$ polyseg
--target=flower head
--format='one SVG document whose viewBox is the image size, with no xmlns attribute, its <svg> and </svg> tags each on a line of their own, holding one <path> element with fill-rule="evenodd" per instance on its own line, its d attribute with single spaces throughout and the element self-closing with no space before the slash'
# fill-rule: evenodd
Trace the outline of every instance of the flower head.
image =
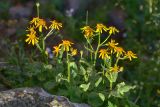
<svg viewBox="0 0 160 107">
<path fill-rule="evenodd" d="M 35 44 L 38 43 L 38 39 L 40 38 L 36 37 L 36 33 L 31 32 L 30 34 L 27 34 L 28 38 L 24 41 L 28 42 L 28 44 L 32 43 L 33 46 Z"/>
<path fill-rule="evenodd" d="M 54 51 L 52 51 L 56 54 L 56 58 L 57 57 L 60 51 L 61 50 L 59 46 L 54 46 L 53 49 L 54 47 Z"/>
<path fill-rule="evenodd" d="M 77 55 L 77 49 L 75 49 L 71 48 L 71 55 L 73 56 Z"/>
<path fill-rule="evenodd" d="M 30 22 L 30 24 L 35 24 L 33 25 L 37 26 L 37 24 L 39 21 L 40 20 L 39 17 L 37 17 L 33 18 Z"/>
<path fill-rule="evenodd" d="M 35 29 L 34 31 L 34 26 L 29 26 L 31 27 L 28 27 L 26 31 L 29 31 L 31 33 L 36 33 Z"/>
<path fill-rule="evenodd" d="M 46 30 L 47 28 L 45 20 L 41 19 L 39 19 L 39 21 L 37 23 L 36 28 L 39 28 L 39 32 L 42 32 L 43 26 Z"/>
<path fill-rule="evenodd" d="M 67 40 L 62 40 L 62 44 L 59 45 L 62 46 L 63 46 L 64 51 L 69 51 L 72 44 L 75 44 Z"/>
<path fill-rule="evenodd" d="M 103 59 L 109 58 L 108 54 L 109 54 L 107 49 L 100 49 L 99 52 L 100 53 L 99 56 L 100 57 Z"/>
<path fill-rule="evenodd" d="M 125 53 L 124 49 L 121 47 L 115 47 L 114 49 L 117 54 L 116 55 L 117 57 L 121 55 L 123 55 L 123 53 Z"/>
<path fill-rule="evenodd" d="M 93 34 L 94 30 L 89 26 L 83 26 L 85 27 L 81 28 L 82 32 L 84 32 L 85 39 L 86 38 L 92 38 L 93 36 Z"/>
<path fill-rule="evenodd" d="M 105 45 L 107 45 L 111 51 L 112 54 L 114 52 L 116 47 L 117 47 L 118 43 L 114 42 L 116 41 L 111 39 L 111 42 L 109 42 Z"/>
<path fill-rule="evenodd" d="M 109 29 L 104 25 L 102 24 L 97 24 L 96 27 L 96 32 L 98 33 L 102 33 L 103 29 L 105 32 Z"/>
<path fill-rule="evenodd" d="M 126 55 L 127 59 L 128 57 L 131 62 L 132 58 L 137 58 L 136 54 L 135 54 L 131 51 L 127 51 Z"/>
<path fill-rule="evenodd" d="M 116 34 L 114 33 L 119 33 L 119 30 L 112 26 L 108 28 L 109 32 L 109 35 Z"/>
<path fill-rule="evenodd" d="M 60 23 L 55 20 L 51 21 L 51 24 L 49 28 L 53 29 L 58 30 L 62 27 L 62 23 Z"/>
<path fill-rule="evenodd" d="M 112 72 L 122 72 L 123 71 L 123 67 L 120 67 L 116 65 L 113 66 L 115 67 L 111 67 L 110 70 Z"/>
</svg>

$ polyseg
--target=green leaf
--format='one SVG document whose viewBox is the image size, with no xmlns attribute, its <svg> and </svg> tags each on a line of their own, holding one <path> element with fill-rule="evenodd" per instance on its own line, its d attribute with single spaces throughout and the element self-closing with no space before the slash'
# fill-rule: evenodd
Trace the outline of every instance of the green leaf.
<svg viewBox="0 0 160 107">
<path fill-rule="evenodd" d="M 88 98 L 88 102 L 90 106 L 91 104 L 91 107 L 99 107 L 104 103 L 97 93 L 93 92 L 92 92 L 90 94 L 89 92 Z"/>
<path fill-rule="evenodd" d="M 64 74 L 60 73 L 56 76 L 56 82 L 61 82 L 63 80 L 67 81 L 67 79 L 63 77 L 63 75 Z"/>
<path fill-rule="evenodd" d="M 60 88 L 59 87 L 57 94 L 63 96 L 69 96 L 69 90 L 64 89 Z"/>
<path fill-rule="evenodd" d="M 70 62 L 70 67 L 71 67 L 76 70 L 78 69 L 77 64 L 74 62 Z"/>
<path fill-rule="evenodd" d="M 98 93 L 98 94 L 102 101 L 105 101 L 105 95 L 101 93 Z"/>
<path fill-rule="evenodd" d="M 82 66 L 80 66 L 80 70 L 84 76 L 86 73 L 86 71 L 84 67 Z"/>
<path fill-rule="evenodd" d="M 55 85 L 54 81 L 49 81 L 45 83 L 44 86 L 47 90 L 50 90 L 54 88 L 55 86 Z"/>
<path fill-rule="evenodd" d="M 131 86 L 127 85 L 123 82 L 121 83 L 119 83 L 118 86 L 117 84 L 118 90 L 120 93 L 120 94 L 124 95 L 124 93 L 128 92 L 130 90 L 135 88 L 135 86 Z"/>
<path fill-rule="evenodd" d="M 108 107 L 117 107 L 117 106 L 113 104 L 109 101 L 108 102 Z"/>
<path fill-rule="evenodd" d="M 102 77 L 100 77 L 95 84 L 95 87 L 99 87 L 98 86 L 101 82 L 102 81 Z"/>
<path fill-rule="evenodd" d="M 118 73 L 116 72 L 106 72 L 105 75 L 109 81 L 113 83 L 114 82 L 116 82 L 118 75 Z"/>
<path fill-rule="evenodd" d="M 76 72 L 78 69 L 77 64 L 74 62 L 70 62 L 70 63 L 71 72 L 73 77 L 74 79 L 77 75 L 77 72 Z"/>
<path fill-rule="evenodd" d="M 88 48 L 84 45 L 85 49 L 92 53 L 94 53 L 94 51 L 93 50 Z"/>
<path fill-rule="evenodd" d="M 123 82 L 118 84 L 117 84 L 116 88 L 110 92 L 109 97 L 112 96 L 122 98 L 126 92 L 130 91 L 130 90 L 135 88 L 135 86 L 131 86 L 127 85 Z"/>
<path fill-rule="evenodd" d="M 52 69 L 52 65 L 50 64 L 46 65 L 44 65 L 44 68 L 50 70 Z"/>
<path fill-rule="evenodd" d="M 83 91 L 85 91 L 85 92 L 89 89 L 90 83 L 86 84 L 81 84 L 80 87 L 81 89 L 82 87 Z"/>
<path fill-rule="evenodd" d="M 45 75 L 43 73 L 39 73 L 41 74 L 37 75 L 37 79 L 42 82 L 43 81 L 45 81 L 47 79 Z"/>
<path fill-rule="evenodd" d="M 71 86 L 68 88 L 69 97 L 71 101 L 75 102 L 79 102 L 81 100 L 82 90 L 78 88 L 80 87 Z M 76 93 L 75 94 L 75 92 L 76 92 Z"/>
<path fill-rule="evenodd" d="M 116 82 L 118 75 L 118 73 L 116 72 L 114 72 L 110 74 L 112 75 L 111 81 L 113 82 Z"/>
</svg>

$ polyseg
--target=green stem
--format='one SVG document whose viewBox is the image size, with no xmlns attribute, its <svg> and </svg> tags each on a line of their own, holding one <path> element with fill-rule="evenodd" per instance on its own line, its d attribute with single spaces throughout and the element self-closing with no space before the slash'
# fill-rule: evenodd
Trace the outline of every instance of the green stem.
<svg viewBox="0 0 160 107">
<path fill-rule="evenodd" d="M 104 68 L 102 72 L 102 77 L 103 83 L 104 85 L 104 77 L 105 73 Z"/>
<path fill-rule="evenodd" d="M 90 55 L 90 56 L 92 62 L 92 57 L 93 57 L 91 52 Z"/>
<path fill-rule="evenodd" d="M 98 44 L 97 48 L 95 52 L 94 61 L 94 65 L 95 67 L 97 57 L 98 51 L 101 46 L 100 42 L 101 42 L 100 38 L 100 34 L 99 32 L 98 39 Z"/>
<path fill-rule="evenodd" d="M 99 35 L 98 40 L 98 45 L 95 53 L 94 62 L 94 66 L 96 63 L 96 61 L 99 48 L 104 45 L 105 42 L 109 39 L 111 35 L 109 35 L 101 44 L 100 36 L 100 32 L 99 34 L 98 37 Z"/>
<path fill-rule="evenodd" d="M 89 45 L 92 51 L 94 50 L 89 40 L 86 38 L 87 42 L 87 48 L 89 48 Z M 92 52 L 90 52 L 90 57 L 92 62 Z M 88 50 L 87 52 L 89 52 Z M 88 53 L 87 54 L 88 56 Z"/>
<path fill-rule="evenodd" d="M 109 35 L 100 45 L 102 46 L 110 37 L 112 35 Z"/>
<path fill-rule="evenodd" d="M 94 50 L 89 40 L 86 38 L 88 44 L 92 50 Z"/>
<path fill-rule="evenodd" d="M 44 42 L 52 33 L 52 31 L 55 29 L 51 29 L 48 33 L 44 38 Z"/>
<path fill-rule="evenodd" d="M 68 77 L 68 81 L 70 84 L 70 77 L 71 79 L 70 72 L 70 66 L 69 55 L 67 51 L 67 65 Z"/>
<path fill-rule="evenodd" d="M 43 51 L 37 42 L 36 45 L 40 52 L 42 52 Z"/>
<path fill-rule="evenodd" d="M 113 82 L 110 81 L 110 91 L 111 91 L 113 86 Z"/>
<path fill-rule="evenodd" d="M 36 4 L 37 10 L 37 15 L 39 19 L 39 5 L 41 4 L 37 3 Z"/>
<path fill-rule="evenodd" d="M 48 60 L 46 56 L 45 50 L 40 47 L 38 43 L 36 43 L 36 45 L 39 50 L 42 54 L 42 57 L 46 64 L 48 64 Z"/>
<path fill-rule="evenodd" d="M 115 66 L 116 65 L 117 65 L 120 59 L 120 58 L 119 56 L 116 60 Z"/>
<path fill-rule="evenodd" d="M 43 53 L 43 57 L 45 64 L 48 64 L 48 58 L 44 49 Z"/>
<path fill-rule="evenodd" d="M 45 50 L 45 41 L 46 40 L 42 39 L 42 48 L 44 52 Z"/>
<path fill-rule="evenodd" d="M 102 75 L 103 83 L 104 85 L 104 80 L 105 74 L 105 70 L 103 68 Z M 105 66 L 105 59 L 103 60 L 104 62 L 104 68 Z"/>
</svg>

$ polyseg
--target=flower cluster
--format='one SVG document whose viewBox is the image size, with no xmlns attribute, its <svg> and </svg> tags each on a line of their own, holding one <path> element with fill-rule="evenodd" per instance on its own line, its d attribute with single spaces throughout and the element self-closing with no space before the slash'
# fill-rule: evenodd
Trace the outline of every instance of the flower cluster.
<svg viewBox="0 0 160 107">
<path fill-rule="evenodd" d="M 82 32 L 84 32 L 85 39 L 86 38 L 92 38 L 93 37 L 93 33 L 94 31 L 90 26 L 86 26 L 82 28 L 81 27 Z"/>
<path fill-rule="evenodd" d="M 81 29 L 87 42 L 84 44 L 84 48 L 79 53 L 77 49 L 73 48 L 74 43 L 68 40 L 63 39 L 59 44 L 53 47 L 53 51 L 46 47 L 46 39 L 54 33 L 57 33 L 62 27 L 62 23 L 55 20 L 50 21 L 49 24 L 43 19 L 39 17 L 39 5 L 37 2 L 37 13 L 38 17 L 33 18 L 29 23 L 29 27 L 27 29 L 27 37 L 25 42 L 34 46 L 35 44 L 38 50 L 39 49 L 41 56 L 39 57 L 42 61 L 38 67 L 42 68 L 42 71 L 49 71 L 49 75 L 48 74 L 43 76 L 42 72 L 40 72 L 40 77 L 47 79 L 44 81 L 37 79 L 41 82 L 48 83 L 47 78 L 52 79 L 48 81 L 50 82 L 55 80 L 57 85 L 56 90 L 60 90 L 58 86 L 63 87 L 66 92 L 70 90 L 70 86 L 76 87 L 79 91 L 83 94 L 78 88 L 78 87 L 82 89 L 86 94 L 86 91 L 91 89 L 94 93 L 92 94 L 98 95 L 103 102 L 108 100 L 111 96 L 118 97 L 122 96 L 121 90 L 121 86 L 123 87 L 127 87 L 127 90 L 134 89 L 130 85 L 129 88 L 123 83 L 116 84 L 114 85 L 117 79 L 119 72 L 123 72 L 123 67 L 119 66 L 119 61 L 122 60 L 129 59 L 130 61 L 134 58 L 138 57 L 131 51 L 126 51 L 114 40 L 109 38 L 119 32 L 119 30 L 113 26 L 106 26 L 103 24 L 99 23 L 93 28 L 87 25 L 82 28 Z M 106 38 L 101 38 L 102 33 L 107 34 Z M 50 58 L 50 54 L 55 61 L 47 60 Z M 109 81 L 109 90 L 106 91 L 106 83 L 108 86 Z M 80 57 L 73 57 L 78 54 Z M 66 81 L 68 85 L 69 83 L 69 87 L 66 86 Z M 45 36 L 44 33 L 48 32 Z M 91 93 L 90 92 L 87 94 L 91 95 Z M 113 91 L 113 86 L 115 87 Z M 50 74 L 53 73 L 53 75 Z M 49 89 L 55 89 L 54 88 Z M 107 100 L 104 99 L 107 98 Z"/>
<path fill-rule="evenodd" d="M 50 24 L 48 28 L 46 21 L 45 20 L 38 17 L 36 17 L 32 19 L 29 24 L 30 24 L 30 26 L 26 31 L 30 32 L 27 34 L 27 38 L 26 41 L 29 45 L 31 42 L 33 46 L 34 45 L 37 44 L 39 39 L 37 35 L 38 33 L 38 32 L 36 32 L 38 28 L 39 34 L 40 33 L 42 33 L 43 29 L 49 30 L 48 29 L 49 27 L 50 32 L 52 30 L 60 30 L 61 26 L 62 28 L 62 23 L 60 23 L 55 20 L 51 21 L 51 24 Z"/>
<path fill-rule="evenodd" d="M 62 40 L 62 44 L 61 42 L 58 46 L 53 46 L 53 54 L 54 52 L 57 58 L 58 56 L 60 52 L 60 51 L 67 52 L 71 52 L 72 57 L 73 56 L 77 55 L 78 51 L 77 53 L 77 49 L 73 49 L 72 46 L 74 43 L 67 40 Z"/>
<path fill-rule="evenodd" d="M 121 59 L 125 59 L 128 58 L 131 62 L 132 58 L 137 58 L 136 54 L 135 54 L 131 51 L 126 51 L 121 47 L 118 46 L 119 43 L 116 43 L 114 39 L 113 41 L 111 38 L 111 42 L 109 42 L 105 45 L 109 47 L 107 47 L 108 49 L 109 50 L 110 50 L 111 55 L 112 53 L 116 53 L 116 57 L 121 57 Z"/>
<path fill-rule="evenodd" d="M 116 57 L 116 61 L 113 67 L 110 68 L 110 71 L 116 72 L 124 70 L 122 68 L 122 67 L 117 66 L 119 60 L 129 59 L 130 61 L 134 58 L 137 58 L 136 54 L 135 54 L 131 51 L 125 51 L 120 45 L 119 47 L 119 43 L 114 40 L 112 38 L 110 42 L 107 42 L 111 35 L 113 35 L 120 32 L 119 31 L 117 28 L 116 28 L 112 26 L 108 27 L 103 24 L 99 23 L 98 23 L 95 30 L 93 29 L 89 26 L 83 26 L 85 27 L 81 28 L 83 34 L 84 33 L 85 38 L 88 39 L 93 38 L 93 37 L 98 35 L 99 37 L 99 38 L 96 50 L 93 49 L 91 45 L 90 41 L 88 41 L 89 45 L 90 43 L 91 49 L 93 52 L 91 54 L 93 53 L 95 57 L 94 58 L 94 63 L 96 63 L 97 55 L 99 52 L 99 58 L 100 58 L 105 61 L 105 60 L 109 59 L 115 55 Z M 107 32 L 108 33 L 108 37 L 103 41 L 99 39 L 102 37 L 100 37 L 103 32 Z"/>
<path fill-rule="evenodd" d="M 115 40 L 110 39 L 112 40 L 106 44 L 106 49 L 100 49 L 99 52 L 100 53 L 99 56 L 101 59 L 106 60 L 108 58 L 109 59 L 114 53 L 117 59 L 117 61 L 121 59 L 121 60 L 128 59 L 131 61 L 133 58 L 137 58 L 136 54 L 135 54 L 131 51 L 126 51 L 121 47 L 117 45 L 120 43 L 116 43 Z M 113 66 L 115 67 L 111 67 L 111 71 L 115 71 L 113 72 L 118 71 L 116 72 L 121 71 L 122 71 L 121 67 L 120 67 L 116 65 Z"/>
<path fill-rule="evenodd" d="M 99 23 L 96 25 L 96 29 L 95 30 L 93 29 L 89 26 L 83 26 L 85 27 L 81 28 L 83 34 L 84 33 L 85 38 L 89 39 L 93 37 L 95 37 L 93 36 L 97 34 L 95 33 L 102 34 L 103 31 L 108 32 L 110 36 L 111 35 L 119 32 L 119 30 L 112 26 L 108 27 L 107 27 L 103 24 Z"/>
</svg>

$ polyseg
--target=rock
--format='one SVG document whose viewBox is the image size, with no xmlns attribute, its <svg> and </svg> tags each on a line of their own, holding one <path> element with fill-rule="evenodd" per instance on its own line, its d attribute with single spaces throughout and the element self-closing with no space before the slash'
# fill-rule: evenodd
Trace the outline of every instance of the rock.
<svg viewBox="0 0 160 107">
<path fill-rule="evenodd" d="M 88 105 L 84 104 L 80 104 L 72 103 L 66 98 L 62 96 L 59 96 L 51 95 L 43 90 L 44 89 L 38 88 L 17 88 L 19 89 L 14 89 L 6 91 L 4 91 L 0 92 L 0 107 L 89 107 Z"/>
</svg>

